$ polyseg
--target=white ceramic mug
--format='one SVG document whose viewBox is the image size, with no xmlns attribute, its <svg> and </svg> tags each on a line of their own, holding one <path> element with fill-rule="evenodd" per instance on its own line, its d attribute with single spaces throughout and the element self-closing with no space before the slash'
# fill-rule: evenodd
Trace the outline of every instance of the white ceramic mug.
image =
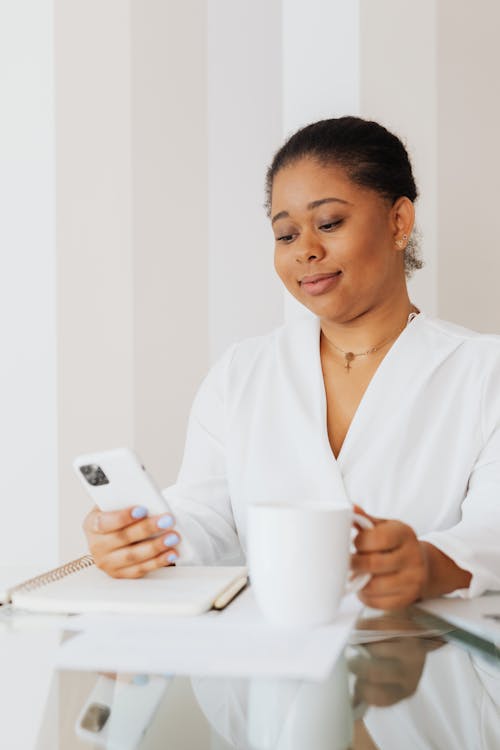
<svg viewBox="0 0 500 750">
<path fill-rule="evenodd" d="M 345 750 L 352 746 L 353 719 L 345 658 L 341 654 L 331 675 L 323 682 L 301 682 L 281 679 L 267 679 L 259 678 L 251 680 L 249 686 L 247 737 L 249 746 L 254 750 L 303 750 L 308 747 L 317 750 Z"/>
<path fill-rule="evenodd" d="M 354 521 L 362 528 L 372 528 L 372 523 L 365 517 L 354 513 L 351 507 L 337 507 L 323 503 L 311 503 L 302 505 L 288 505 L 284 503 L 251 504 L 248 509 L 248 560 L 251 584 L 258 604 L 265 617 L 274 624 L 281 626 L 303 627 L 326 624 L 334 620 L 342 597 L 347 591 L 357 591 L 369 582 L 370 574 L 359 576 L 348 582 L 352 525 Z"/>
</svg>

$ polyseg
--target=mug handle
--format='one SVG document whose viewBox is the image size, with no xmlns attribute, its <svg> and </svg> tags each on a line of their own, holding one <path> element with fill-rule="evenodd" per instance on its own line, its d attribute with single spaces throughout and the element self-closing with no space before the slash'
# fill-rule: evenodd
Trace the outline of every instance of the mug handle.
<svg viewBox="0 0 500 750">
<path fill-rule="evenodd" d="M 370 573 L 363 574 L 359 574 L 346 583 L 345 592 L 347 594 L 356 593 L 362 589 L 369 581 L 372 577 Z M 367 517 L 357 513 L 353 513 L 353 520 L 363 529 L 370 529 L 374 528 L 374 524 Z"/>
</svg>

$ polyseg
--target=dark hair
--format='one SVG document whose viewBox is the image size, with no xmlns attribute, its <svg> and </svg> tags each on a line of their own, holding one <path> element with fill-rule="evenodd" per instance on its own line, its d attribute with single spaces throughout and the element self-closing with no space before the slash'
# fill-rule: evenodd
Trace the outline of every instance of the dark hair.
<svg viewBox="0 0 500 750">
<path fill-rule="evenodd" d="M 413 202 L 417 199 L 418 193 L 407 151 L 400 139 L 377 122 L 351 116 L 322 120 L 308 125 L 296 131 L 276 153 L 266 173 L 266 211 L 270 215 L 272 187 L 275 175 L 283 168 L 305 157 L 312 157 L 323 165 L 336 164 L 344 168 L 352 181 L 361 186 L 374 190 L 393 204 L 399 197 L 405 196 Z M 406 275 L 410 276 L 413 271 L 422 267 L 417 240 L 414 231 L 406 248 L 404 258 Z"/>
</svg>

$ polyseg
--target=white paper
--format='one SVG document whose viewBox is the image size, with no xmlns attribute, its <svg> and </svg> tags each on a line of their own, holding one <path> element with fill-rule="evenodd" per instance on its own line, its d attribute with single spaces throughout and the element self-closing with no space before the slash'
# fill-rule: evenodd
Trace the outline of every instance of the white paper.
<svg viewBox="0 0 500 750">
<path fill-rule="evenodd" d="M 469 600 L 460 599 L 453 597 L 446 597 L 420 602 L 419 608 L 447 621 L 459 628 L 470 632 L 484 639 L 489 640 L 498 645 L 500 644 L 500 621 L 492 618 L 492 615 L 500 617 L 500 594 L 488 594 Z"/>
<path fill-rule="evenodd" d="M 302 679 L 321 680 L 327 677 L 346 642 L 361 606 L 353 596 L 345 599 L 335 623 L 327 626 L 299 630 L 277 628 L 267 624 L 256 607 L 252 593 L 249 588 L 225 611 L 192 618 L 177 618 L 140 616 L 134 617 L 88 615 L 72 619 L 71 629 L 85 629 L 62 645 L 56 659 L 59 668 L 66 669 L 214 676 L 276 676 Z"/>
<path fill-rule="evenodd" d="M 66 628 L 66 624 L 72 620 L 72 615 L 58 615 L 47 613 L 34 613 L 18 609 L 8 604 L 0 607 L 0 636 L 4 633 L 24 632 L 25 631 L 55 630 L 60 631 Z"/>
</svg>

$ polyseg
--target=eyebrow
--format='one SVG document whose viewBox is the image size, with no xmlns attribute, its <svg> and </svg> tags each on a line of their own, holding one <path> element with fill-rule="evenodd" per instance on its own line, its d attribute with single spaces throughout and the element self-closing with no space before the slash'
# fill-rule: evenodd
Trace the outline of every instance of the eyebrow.
<svg viewBox="0 0 500 750">
<path fill-rule="evenodd" d="M 307 209 L 311 210 L 323 204 L 333 202 L 337 202 L 348 205 L 352 205 L 348 201 L 338 198 L 332 197 L 325 198 L 313 201 L 307 204 Z M 271 225 L 272 224 L 279 219 L 289 217 L 289 213 L 286 211 L 281 211 L 276 214 L 272 219 Z"/>
</svg>

